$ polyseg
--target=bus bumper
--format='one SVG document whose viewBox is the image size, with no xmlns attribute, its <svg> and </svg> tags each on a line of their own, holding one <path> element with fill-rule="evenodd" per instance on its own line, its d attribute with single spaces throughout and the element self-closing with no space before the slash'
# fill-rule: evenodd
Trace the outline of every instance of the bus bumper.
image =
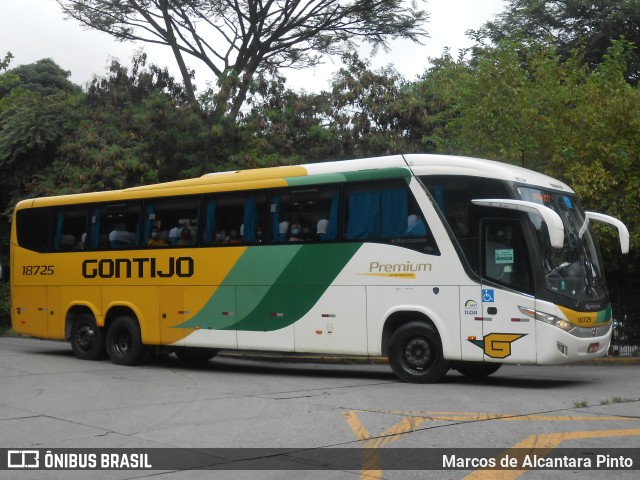
<svg viewBox="0 0 640 480">
<path fill-rule="evenodd" d="M 576 336 L 551 325 L 546 324 L 543 322 L 537 322 L 536 331 L 537 353 L 537 364 L 543 365 L 552 364 L 559 364 L 577 362 L 601 357 L 606 355 L 610 344 L 612 330 L 611 325 L 605 334 L 600 336 L 586 336 L 585 334 L 595 330 L 589 329 L 585 329 L 582 337 Z"/>
</svg>

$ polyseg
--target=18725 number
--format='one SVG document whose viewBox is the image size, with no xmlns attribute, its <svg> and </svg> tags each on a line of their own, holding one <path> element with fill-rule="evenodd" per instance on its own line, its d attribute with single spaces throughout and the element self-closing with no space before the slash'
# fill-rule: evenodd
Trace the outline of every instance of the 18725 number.
<svg viewBox="0 0 640 480">
<path fill-rule="evenodd" d="M 25 276 L 32 276 L 39 275 L 48 276 L 54 274 L 54 267 L 51 265 L 27 265 L 22 267 L 22 274 Z"/>
</svg>

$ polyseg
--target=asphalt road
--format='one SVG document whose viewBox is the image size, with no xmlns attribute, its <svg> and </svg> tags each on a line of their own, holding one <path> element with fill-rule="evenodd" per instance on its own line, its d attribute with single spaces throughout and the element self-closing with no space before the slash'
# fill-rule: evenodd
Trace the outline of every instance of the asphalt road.
<svg viewBox="0 0 640 480">
<path fill-rule="evenodd" d="M 300 469 L 259 461 L 247 470 L 185 471 L 176 459 L 172 468 L 158 468 L 158 454 L 150 470 L 59 471 L 19 469 L 0 470 L 0 479 L 102 478 L 107 479 L 151 478 L 161 480 L 215 478 L 319 479 L 400 478 L 468 479 L 561 478 L 639 478 L 640 464 L 640 365 L 505 366 L 486 381 L 472 381 L 452 371 L 436 385 L 415 385 L 398 382 L 387 365 L 313 363 L 247 359 L 220 356 L 199 367 L 188 366 L 171 356 L 140 367 L 116 366 L 108 361 L 94 362 L 76 360 L 67 343 L 0 336 L 0 454 L 7 455 L 8 450 L 38 451 L 42 462 L 46 451 L 54 452 L 102 452 L 113 447 L 131 452 L 161 451 L 171 465 L 173 451 L 207 454 L 195 449 L 237 449 L 247 455 L 277 454 L 281 449 L 314 453 L 320 448 L 343 448 L 350 460 L 324 469 Z M 415 468 L 423 463 L 411 459 L 411 455 L 435 455 L 439 463 L 443 454 L 467 461 L 500 451 L 502 456 L 534 447 L 559 452 L 566 448 L 609 455 L 611 450 L 629 456 L 635 465 L 613 471 L 600 468 L 584 471 L 584 465 L 566 470 L 550 468 L 497 471 L 457 466 L 427 471 Z M 385 461 L 391 449 L 406 457 L 407 470 L 401 470 Z M 227 450 L 212 450 L 212 456 L 229 454 Z"/>
</svg>

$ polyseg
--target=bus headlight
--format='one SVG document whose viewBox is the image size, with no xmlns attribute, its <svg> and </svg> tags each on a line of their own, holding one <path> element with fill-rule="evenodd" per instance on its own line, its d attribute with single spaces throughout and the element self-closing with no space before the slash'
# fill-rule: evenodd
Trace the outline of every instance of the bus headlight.
<svg viewBox="0 0 640 480">
<path fill-rule="evenodd" d="M 576 327 L 566 320 L 546 313 L 537 311 L 529 308 L 520 306 L 519 308 L 522 313 L 530 317 L 561 329 L 568 332 L 572 330 L 572 329 Z"/>
</svg>

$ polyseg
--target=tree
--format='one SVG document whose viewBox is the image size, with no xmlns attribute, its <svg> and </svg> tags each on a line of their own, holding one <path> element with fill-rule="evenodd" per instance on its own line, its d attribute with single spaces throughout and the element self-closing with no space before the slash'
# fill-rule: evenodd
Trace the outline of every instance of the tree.
<svg viewBox="0 0 640 480">
<path fill-rule="evenodd" d="M 319 64 L 324 56 L 352 51 L 355 41 L 367 42 L 374 47 L 386 47 L 389 38 L 401 37 L 418 41 L 427 35 L 422 26 L 428 16 L 424 11 L 408 8 L 402 0 L 136 0 L 57 0 L 67 15 L 91 27 L 108 33 L 119 39 L 167 45 L 171 48 L 180 69 L 185 86 L 191 99 L 195 101 L 195 90 L 191 80 L 193 75 L 186 64 L 185 55 L 200 61 L 217 76 L 219 89 L 215 104 L 218 119 L 226 113 L 235 120 L 245 100 L 250 86 L 256 74 L 284 67 L 302 68 Z"/>
<path fill-rule="evenodd" d="M 63 93 L 75 94 L 80 93 L 81 88 L 67 79 L 72 73 L 64 70 L 51 59 L 48 58 L 39 60 L 34 63 L 19 66 L 7 72 L 15 75 L 20 79 L 12 87 L 20 87 L 43 96 L 53 95 Z M 0 86 L 0 96 L 9 92 Z"/>
<path fill-rule="evenodd" d="M 632 256 L 624 259 L 626 264 L 607 263 L 610 278 L 617 278 L 639 267 L 637 251 L 640 246 L 640 231 L 636 220 L 640 215 L 640 119 L 637 114 L 640 109 L 640 89 L 625 80 L 628 60 L 635 48 L 629 42 L 615 41 L 597 68 L 586 68 L 579 50 L 568 57 L 559 54 L 551 47 L 520 44 L 504 40 L 494 49 L 486 49 L 471 59 L 441 59 L 423 80 L 426 89 L 448 107 L 440 113 L 446 127 L 435 131 L 424 140 L 437 145 L 439 151 L 485 157 L 520 165 L 546 173 L 569 183 L 581 197 L 588 210 L 605 212 L 620 218 L 630 228 Z M 604 249 L 608 258 L 619 258 L 619 244 L 612 229 L 601 229 Z"/>
<path fill-rule="evenodd" d="M 601 2 L 595 2 L 591 0 L 510 0 L 509 4 L 502 14 L 498 15 L 497 20 L 488 22 L 477 31 L 471 33 L 481 43 L 488 39 L 494 46 L 505 39 L 516 40 L 523 42 L 544 42 L 557 48 L 558 53 L 565 55 L 580 47 L 584 48 L 584 60 L 586 64 L 595 67 L 602 61 L 612 41 L 622 37 L 636 44 L 640 44 L 640 0 L 609 0 Z M 629 58 L 628 78 L 636 84 L 640 78 L 640 52 L 636 51 Z"/>
<path fill-rule="evenodd" d="M 0 205 L 5 213 L 9 213 L 17 201 L 27 196 L 34 176 L 39 174 L 51 164 L 58 148 L 64 139 L 66 128 L 75 114 L 75 108 L 81 96 L 81 88 L 68 81 L 69 72 L 65 71 L 50 59 L 44 59 L 32 64 L 24 65 L 8 71 L 0 76 Z M 0 66 L 6 68 L 11 57 L 9 53 Z"/>
</svg>

